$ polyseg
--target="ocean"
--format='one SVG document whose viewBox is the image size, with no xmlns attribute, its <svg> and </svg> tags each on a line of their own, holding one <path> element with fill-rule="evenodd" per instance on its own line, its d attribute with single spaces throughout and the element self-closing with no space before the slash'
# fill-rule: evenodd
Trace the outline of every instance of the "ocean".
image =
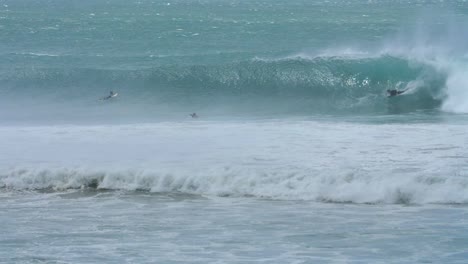
<svg viewBox="0 0 468 264">
<path fill-rule="evenodd" d="M 464 0 L 288 0 L 249 1 L 245 0 L 68 0 L 0 0 L 0 263 L 468 263 L 468 253 L 468 3 Z M 387 90 L 404 91 L 398 96 L 388 97 Z M 111 90 L 119 95 L 105 100 Z"/>
</svg>

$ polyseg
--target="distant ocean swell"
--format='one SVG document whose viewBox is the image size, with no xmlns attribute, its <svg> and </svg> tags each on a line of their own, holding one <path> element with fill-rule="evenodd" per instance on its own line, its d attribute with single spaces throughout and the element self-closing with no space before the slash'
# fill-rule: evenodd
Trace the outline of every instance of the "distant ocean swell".
<svg viewBox="0 0 468 264">
<path fill-rule="evenodd" d="M 1 90 L 5 98 L 12 100 L 33 95 L 35 99 L 52 105 L 57 102 L 69 101 L 78 104 L 94 99 L 111 90 L 118 90 L 122 95 L 119 103 L 131 102 L 135 108 L 138 104 L 149 105 L 158 100 L 170 105 L 187 104 L 187 98 L 191 103 L 202 105 L 218 104 L 229 105 L 232 110 L 242 101 L 242 106 L 253 105 L 265 101 L 263 111 L 280 108 L 282 103 L 293 105 L 290 110 L 296 113 L 337 113 L 352 112 L 373 114 L 385 112 L 389 104 L 397 104 L 402 111 L 415 111 L 423 109 L 439 109 L 447 97 L 447 84 L 460 81 L 451 77 L 450 73 L 432 65 L 393 56 L 382 55 L 368 58 L 359 58 L 336 56 L 307 59 L 300 57 L 274 60 L 254 60 L 212 65 L 170 65 L 147 69 L 43 68 L 39 67 L 5 72 L 1 75 Z M 390 103 L 384 92 L 388 89 L 407 90 L 406 95 Z M 448 111 L 461 112 L 465 110 L 458 102 L 447 104 L 444 110 Z"/>
<path fill-rule="evenodd" d="M 30 190 L 61 191 L 70 189 L 144 191 L 159 193 L 181 193 L 214 196 L 254 197 L 283 200 L 309 200 L 323 202 L 354 203 L 393 203 L 414 204 L 439 203 L 443 204 L 460 203 L 468 203 L 468 181 L 466 176 L 460 175 L 440 175 L 392 174 L 359 170 L 340 172 L 336 174 L 326 174 L 316 171 L 293 169 L 278 169 L 273 171 L 254 169 L 222 167 L 223 168 L 200 171 L 185 171 L 170 170 L 161 172 L 146 170 L 107 170 L 65 169 L 19 169 L 0 172 L 0 188 L 14 190 Z"/>
</svg>

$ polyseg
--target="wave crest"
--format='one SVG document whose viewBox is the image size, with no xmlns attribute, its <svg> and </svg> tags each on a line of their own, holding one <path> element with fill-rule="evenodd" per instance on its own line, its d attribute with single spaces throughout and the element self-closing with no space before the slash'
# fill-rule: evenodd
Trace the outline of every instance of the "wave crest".
<svg viewBox="0 0 468 264">
<path fill-rule="evenodd" d="M 225 167 L 203 171 L 195 172 L 173 171 L 162 172 L 141 170 L 137 171 L 115 171 L 75 169 L 29 169 L 13 170 L 0 174 L 0 185 L 7 189 L 25 190 L 49 190 L 62 191 L 68 189 L 95 189 L 135 191 L 136 190 L 160 193 L 179 193 L 221 196 L 242 196 L 286 200 L 309 200 L 323 202 L 354 203 L 394 203 L 413 204 L 440 203 L 444 204 L 453 203 L 468 203 L 468 182 L 465 177 L 425 176 L 413 176 L 403 175 L 399 176 L 379 175 L 360 170 L 344 173 L 340 175 L 323 175 L 317 171 L 292 170 L 288 169 L 276 171 L 239 169 Z"/>
</svg>

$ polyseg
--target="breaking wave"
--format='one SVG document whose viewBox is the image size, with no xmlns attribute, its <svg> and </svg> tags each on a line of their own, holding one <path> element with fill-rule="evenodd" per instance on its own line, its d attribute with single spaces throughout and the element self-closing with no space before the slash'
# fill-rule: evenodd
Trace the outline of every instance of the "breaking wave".
<svg viewBox="0 0 468 264">
<path fill-rule="evenodd" d="M 353 203 L 390 203 L 417 204 L 436 203 L 447 204 L 468 202 L 468 181 L 466 177 L 453 175 L 449 177 L 443 176 L 391 175 L 376 175 L 364 170 L 345 172 L 339 175 L 332 175 L 314 171 L 291 169 L 270 171 L 266 170 L 250 170 L 225 167 L 202 171 L 156 171 L 138 170 L 117 171 L 74 169 L 21 169 L 13 170 L 0 174 L 0 187 L 8 189 L 23 190 L 46 190 L 61 191 L 69 189 L 86 189 L 107 190 L 146 191 L 158 193 L 179 193 L 215 196 L 253 197 L 284 200 L 308 200 L 322 202 Z"/>
<path fill-rule="evenodd" d="M 458 81 L 432 65 L 388 55 L 382 55 L 377 57 L 361 58 L 345 57 L 341 56 L 308 58 L 296 57 L 274 60 L 254 60 L 218 65 L 162 66 L 157 68 L 133 70 L 117 69 L 67 69 L 45 68 L 25 69 L 3 74 L 1 81 L 6 106 L 12 106 L 11 114 L 23 111 L 37 112 L 36 106 L 41 105 L 51 113 L 59 110 L 62 114 L 67 108 L 76 107 L 70 112 L 85 111 L 82 107 L 90 108 L 94 113 L 103 103 L 95 103 L 96 99 L 106 94 L 110 90 L 116 90 L 122 95 L 112 107 L 125 109 L 141 117 L 150 109 L 160 113 L 196 110 L 208 112 L 257 114 L 347 114 L 351 113 L 366 114 L 379 114 L 391 112 L 406 112 L 438 109 L 443 105 L 445 110 L 457 110 L 460 105 L 455 98 L 449 96 L 445 103 L 445 84 Z M 386 96 L 386 89 L 408 90 L 404 95 L 391 101 Z M 32 98 L 33 102 L 22 103 L 29 106 L 20 110 L 13 108 L 19 104 L 7 103 L 28 100 L 24 98 Z"/>
</svg>

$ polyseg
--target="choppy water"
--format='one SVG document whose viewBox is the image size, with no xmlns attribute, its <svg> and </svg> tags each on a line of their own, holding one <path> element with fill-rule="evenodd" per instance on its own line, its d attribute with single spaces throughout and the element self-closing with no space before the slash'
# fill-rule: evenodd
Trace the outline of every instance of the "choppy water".
<svg viewBox="0 0 468 264">
<path fill-rule="evenodd" d="M 7 263 L 87 263 L 91 262 L 134 263 L 371 263 L 464 263 L 467 257 L 466 246 L 466 211 L 458 206 L 436 206 L 365 205 L 312 203 L 303 201 L 277 201 L 229 198 L 224 199 L 174 194 L 84 192 L 80 193 L 15 193 L 1 199 L 7 202 L 14 203 L 15 207 L 0 205 L 1 210 L 9 215 L 21 214 L 22 218 L 16 219 L 2 215 L 2 242 L 0 261 Z"/>
<path fill-rule="evenodd" d="M 468 65 L 468 4 L 464 1 L 213 1 L 0 1 L 0 253 L 1 263 L 182 263 L 465 263 L 467 258 L 468 144 L 468 78 L 466 72 Z M 386 89 L 407 90 L 402 96 L 387 98 Z M 111 100 L 99 100 L 113 90 L 120 94 Z M 193 111 L 199 115 L 198 120 L 189 117 Z"/>
</svg>

